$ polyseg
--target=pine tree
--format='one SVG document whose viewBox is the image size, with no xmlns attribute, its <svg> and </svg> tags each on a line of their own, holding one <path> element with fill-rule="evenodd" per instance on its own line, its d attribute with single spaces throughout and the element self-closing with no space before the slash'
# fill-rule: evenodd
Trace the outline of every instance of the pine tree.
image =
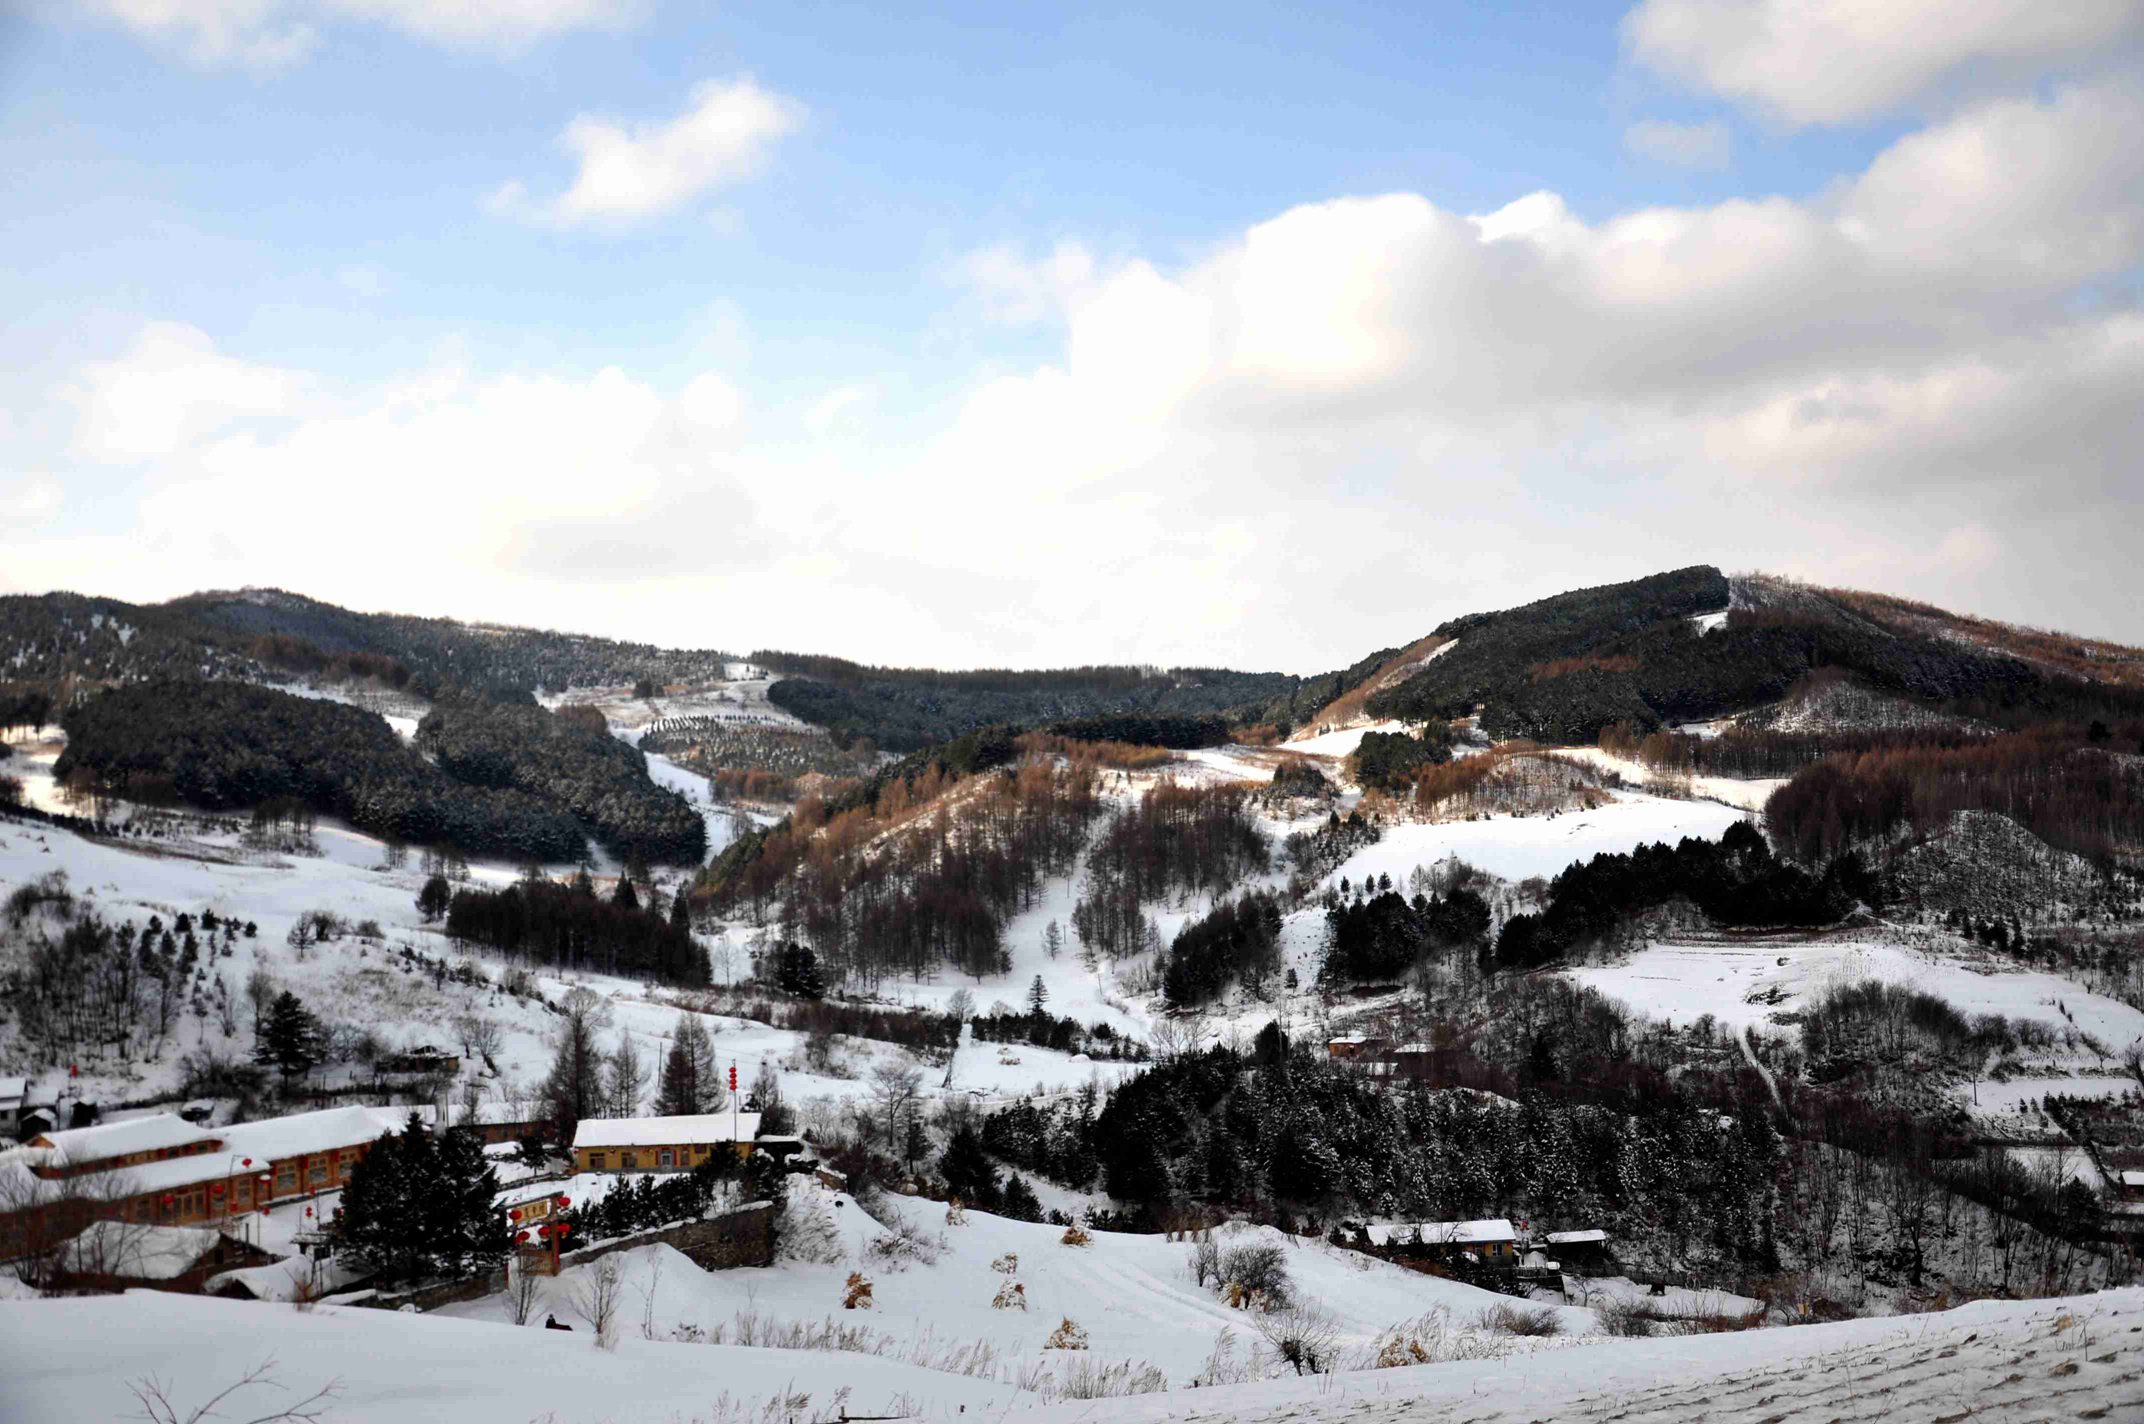
<svg viewBox="0 0 2144 1424">
<path fill-rule="evenodd" d="M 567 997 L 554 1058 L 544 1089 L 549 1116 L 561 1140 L 570 1142 L 582 1119 L 598 1115 L 602 1104 L 602 1078 L 601 1053 L 596 1041 L 597 1016 L 601 1003 L 591 994 L 579 990 Z"/>
<path fill-rule="evenodd" d="M 1031 1014 L 1037 1018 L 1042 1017 L 1049 997 L 1047 987 L 1039 972 L 1032 981 L 1028 994 L 1028 1001 Z"/>
<path fill-rule="evenodd" d="M 981 1139 L 972 1125 L 964 1124 L 954 1132 L 940 1161 L 940 1172 L 950 1193 L 968 1204 L 986 1210 L 995 1210 L 999 1200 L 997 1169 L 986 1152 Z"/>
<path fill-rule="evenodd" d="M 1059 956 L 1063 947 L 1063 932 L 1057 920 L 1053 919 L 1046 926 L 1043 943 L 1047 955 L 1053 960 Z"/>
<path fill-rule="evenodd" d="M 630 875 L 620 875 L 612 899 L 613 904 L 622 908 L 633 910 L 639 909 L 639 898 Z"/>
<path fill-rule="evenodd" d="M 388 1281 L 473 1274 L 498 1263 L 512 1247 L 506 1225 L 494 1202 L 500 1185 L 476 1135 L 460 1128 L 435 1136 L 413 1112 L 402 1132 L 381 1137 L 354 1168 L 331 1227 L 341 1250 Z"/>
<path fill-rule="evenodd" d="M 1000 1209 L 1000 1214 L 1013 1219 L 1030 1222 L 1039 1222 L 1042 1218 L 1042 1210 L 1040 1202 L 1032 1188 L 1022 1177 L 1015 1173 L 1010 1176 L 1004 1185 Z"/>
<path fill-rule="evenodd" d="M 616 1044 L 604 1063 L 604 1096 L 607 1116 L 622 1117 L 637 1117 L 648 1083 L 647 1069 L 629 1031 L 621 1030 Z"/>
<path fill-rule="evenodd" d="M 290 990 L 284 990 L 271 1003 L 265 1022 L 258 1028 L 255 1055 L 255 1062 L 276 1067 L 287 1079 L 308 1070 L 324 1059 L 323 1035 L 318 1020 Z"/>
<path fill-rule="evenodd" d="M 417 896 L 416 905 L 426 923 L 435 923 L 445 915 L 451 902 L 451 888 L 444 875 L 434 874 L 427 879 Z"/>
<path fill-rule="evenodd" d="M 714 1064 L 712 1043 L 697 1014 L 683 1013 L 663 1062 L 655 1108 L 656 1115 L 692 1115 L 712 1111 L 720 1106 L 723 1094 Z"/>
</svg>

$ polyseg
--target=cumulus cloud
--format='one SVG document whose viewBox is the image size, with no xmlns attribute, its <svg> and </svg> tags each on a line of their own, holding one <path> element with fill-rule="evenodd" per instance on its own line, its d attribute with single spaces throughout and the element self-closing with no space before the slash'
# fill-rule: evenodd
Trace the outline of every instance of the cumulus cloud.
<svg viewBox="0 0 2144 1424">
<path fill-rule="evenodd" d="M 775 145 L 798 127 L 805 115 L 801 104 L 761 87 L 749 76 L 727 81 L 712 81 L 697 87 L 685 112 L 664 122 L 636 123 L 587 114 L 576 117 L 562 133 L 558 144 L 577 164 L 572 184 L 552 198 L 534 198 L 521 180 L 510 180 L 487 197 L 490 212 L 567 225 L 625 226 L 669 213 L 715 191 L 756 175 L 763 169 Z"/>
<path fill-rule="evenodd" d="M 1747 105 L 1775 120 L 1796 126 L 1853 123 L 1912 106 L 1958 83 L 2028 76 L 2096 55 L 2144 36 L 2144 6 L 2121 0 L 1881 0 L 1643 0 L 1623 21 L 1624 42 L 1637 61 L 1689 87 Z"/>
<path fill-rule="evenodd" d="M 574 31 L 620 28 L 636 21 L 643 7 L 634 0 L 85 0 L 81 12 L 115 24 L 148 43 L 205 67 L 236 66 L 258 71 L 282 69 L 304 60 L 322 44 L 324 31 L 341 23 L 373 23 L 422 40 L 458 48 L 513 52 L 539 40 Z"/>
<path fill-rule="evenodd" d="M 1631 124 L 1624 133 L 1625 148 L 1636 155 L 1675 167 L 1702 170 L 1719 170 L 1729 166 L 1732 156 L 1732 136 L 1726 125 L 1718 120 L 1687 124 L 1660 120 L 1646 120 Z"/>
<path fill-rule="evenodd" d="M 88 363 L 58 395 L 77 410 L 74 452 L 101 461 L 138 461 L 171 455 L 244 420 L 288 414 L 305 383 L 297 373 L 224 356 L 202 330 L 181 323 L 157 322 L 144 327 L 129 350 L 112 361 Z"/>
<path fill-rule="evenodd" d="M 306 532 L 332 528 L 340 547 L 394 549 L 411 606 L 694 642 L 817 647 L 880 660 L 1026 664 L 1126 659 L 1320 669 L 1416 636 L 1440 617 L 1702 559 L 1892 588 L 1980 611 L 2132 637 L 2141 588 L 2126 555 L 2144 438 L 2144 316 L 2108 300 L 2144 258 L 2144 105 L 2134 84 L 2104 81 L 1971 105 L 1902 138 L 1823 192 L 1581 216 L 1552 191 L 1469 214 L 1405 191 L 1304 204 L 1255 223 L 1189 263 L 1096 259 L 1081 245 L 979 264 L 1010 317 L 1051 322 L 1053 354 L 1039 365 L 977 376 L 938 425 L 869 446 L 756 429 L 727 366 L 672 384 L 621 371 L 482 373 L 448 365 L 362 392 L 227 356 L 190 328 L 151 328 L 120 359 L 85 368 L 73 383 L 84 455 L 157 459 L 140 523 L 182 540 L 191 582 L 216 582 L 219 536 L 241 549 L 228 575 L 378 603 L 377 569 L 323 565 Z M 805 431 L 832 428 L 863 399 L 842 386 L 806 405 Z M 40 544 L 37 569 L 79 569 L 94 552 Z M 96 564 L 149 578 L 141 558 Z"/>
</svg>

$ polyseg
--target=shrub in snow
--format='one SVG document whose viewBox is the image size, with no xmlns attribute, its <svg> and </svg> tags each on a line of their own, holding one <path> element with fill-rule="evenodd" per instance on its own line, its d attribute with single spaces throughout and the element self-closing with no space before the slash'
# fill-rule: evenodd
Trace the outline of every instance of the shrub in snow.
<svg viewBox="0 0 2144 1424">
<path fill-rule="evenodd" d="M 1298 1375 L 1328 1373 L 1336 1367 L 1339 1324 L 1334 1314 L 1311 1302 L 1294 1301 L 1268 1310 L 1258 1316 L 1256 1323 L 1259 1333 L 1279 1358 L 1292 1366 Z"/>
<path fill-rule="evenodd" d="M 1092 1236 L 1077 1224 L 1068 1224 L 1060 1239 L 1061 1244 L 1068 1246 L 1081 1247 L 1091 1244 Z"/>
<path fill-rule="evenodd" d="M 1087 1350 L 1089 1343 L 1088 1332 L 1069 1317 L 1064 1317 L 1045 1342 L 1044 1349 L 1076 1350 Z"/>
<path fill-rule="evenodd" d="M 1220 1282 L 1219 1249 L 1216 1243 L 1209 1238 L 1194 1243 L 1187 1254 L 1189 1270 L 1196 1285 L 1203 1288 Z"/>
<path fill-rule="evenodd" d="M 1501 1304 L 1480 1313 L 1479 1324 L 1485 1329 L 1508 1335 L 1533 1338 L 1553 1337 L 1561 1333 L 1560 1319 L 1552 1308 L 1529 1309 L 1513 1304 Z"/>
<path fill-rule="evenodd" d="M 1016 1254 L 1009 1252 L 991 1261 L 991 1268 L 998 1273 L 1009 1276 L 1017 1273 L 1018 1265 L 1018 1258 Z"/>
<path fill-rule="evenodd" d="M 872 1283 L 859 1272 L 851 1272 L 847 1277 L 843 1299 L 844 1309 L 873 1309 Z"/>
<path fill-rule="evenodd" d="M 1229 1289 L 1229 1303 L 1239 1308 L 1247 1304 L 1255 1304 L 1265 1309 L 1282 1309 L 1291 1301 L 1291 1285 L 1282 1248 L 1274 1245 L 1245 1245 L 1220 1253 L 1217 1264 L 1218 1276 Z"/>
<path fill-rule="evenodd" d="M 960 1198 L 956 1196 L 948 1200 L 945 1220 L 947 1225 L 966 1225 L 966 1220 L 963 1203 Z"/>
<path fill-rule="evenodd" d="M 1002 1310 L 1015 1309 L 1024 1311 L 1028 1308 L 1023 1284 L 1008 1278 L 998 1290 L 992 1301 L 992 1308 Z"/>
<path fill-rule="evenodd" d="M 865 1249 L 867 1258 L 897 1272 L 913 1260 L 927 1265 L 935 1263 L 948 1247 L 942 1235 L 934 1237 L 926 1234 L 921 1227 L 895 1216 L 885 1232 L 871 1241 Z"/>
</svg>

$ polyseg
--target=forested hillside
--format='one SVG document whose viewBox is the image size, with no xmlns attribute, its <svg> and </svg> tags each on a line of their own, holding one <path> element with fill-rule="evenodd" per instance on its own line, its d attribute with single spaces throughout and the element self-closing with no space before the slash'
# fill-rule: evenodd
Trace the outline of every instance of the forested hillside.
<svg viewBox="0 0 2144 1424">
<path fill-rule="evenodd" d="M 1867 687 L 1992 725 L 2016 726 L 2053 717 L 2144 715 L 2144 690 L 2081 677 L 2072 667 L 2028 661 L 1992 643 L 1945 636 L 1900 618 L 1880 620 L 1861 612 L 1860 598 L 1758 578 L 1733 585 L 1717 568 L 1698 566 L 1639 580 L 1568 593 L 1510 610 L 1454 618 L 1434 630 L 1457 644 L 1406 679 L 1365 699 L 1368 715 L 1422 721 L 1480 714 L 1489 735 L 1588 744 L 1617 722 L 1646 730 L 1667 723 L 1719 717 L 1778 701 L 1815 669 L 1847 674 Z"/>
<path fill-rule="evenodd" d="M 613 854 L 669 863 L 699 864 L 706 856 L 706 824 L 678 792 L 658 786 L 650 779 L 645 754 L 609 734 L 598 716 L 592 723 L 553 713 L 533 703 L 500 697 L 462 696 L 438 703 L 419 725 L 415 741 L 448 775 L 473 786 L 517 790 L 564 804 Z"/>
<path fill-rule="evenodd" d="M 592 731 L 530 704 L 458 702 L 427 717 L 424 732 L 438 765 L 407 745 L 373 712 L 246 683 L 176 680 L 118 686 L 75 703 L 62 716 L 69 741 L 54 770 L 76 784 L 150 804 L 183 803 L 207 809 L 275 809 L 279 802 L 342 818 L 385 839 L 540 862 L 571 861 L 585 853 L 584 824 L 621 855 L 697 863 L 705 854 L 705 825 L 677 794 L 654 785 L 641 754 L 599 730 Z"/>
<path fill-rule="evenodd" d="M 1193 668 L 1166 669 L 1106 666 L 1030 671 L 995 669 L 942 671 L 864 666 L 839 659 L 760 650 L 750 655 L 753 663 L 788 675 L 769 688 L 770 701 L 802 720 L 823 726 L 845 741 L 866 737 L 889 750 L 917 750 L 994 723 L 1025 726 L 1126 714 L 1145 716 L 1206 716 L 1291 698 L 1303 680 L 1290 675 Z"/>
</svg>

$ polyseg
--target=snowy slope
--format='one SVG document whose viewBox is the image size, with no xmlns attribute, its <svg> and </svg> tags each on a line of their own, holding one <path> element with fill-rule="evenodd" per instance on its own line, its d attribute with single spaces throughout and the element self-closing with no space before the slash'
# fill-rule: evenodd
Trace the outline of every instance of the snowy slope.
<svg viewBox="0 0 2144 1424">
<path fill-rule="evenodd" d="M 1552 817 L 1498 816 L 1478 821 L 1407 823 L 1388 826 L 1382 839 L 1354 854 L 1336 870 L 1331 880 L 1390 874 L 1397 884 L 1417 865 L 1429 865 L 1454 855 L 1486 872 L 1511 880 L 1554 875 L 1572 863 L 1602 853 L 1627 852 L 1642 844 L 1663 840 L 1671 845 L 1686 836 L 1716 840 L 1729 826 L 1746 818 L 1740 810 L 1707 802 L 1680 801 L 1639 793 L 1617 793 L 1611 803 L 1591 811 L 1562 813 Z"/>
<path fill-rule="evenodd" d="M 1295 1421 L 1299 1424 L 1385 1424 L 1389 1421 L 1464 1421 L 1468 1424 L 1530 1424 L 1534 1421 L 1596 1419 L 1636 1424 L 1836 1424 L 1836 1420 L 1916 1424 L 1971 1420 L 2132 1420 L 2144 1418 L 2144 1290 L 2132 1288 L 2090 1296 L 2028 1302 L 1979 1302 L 1940 1315 L 1866 1320 L 1765 1331 L 1617 1342 L 1522 1359 L 1470 1361 L 1108 1401 L 1107 1412 L 1070 1404 L 1006 1417 L 1034 1424 L 1073 1424 L 1103 1418 L 1122 1424 L 1162 1424 L 1166 1421 Z"/>
<path fill-rule="evenodd" d="M 1877 978 L 1946 1000 L 1969 1018 L 1986 1013 L 2039 1022 L 2060 1033 L 2073 1029 L 2104 1042 L 2117 1055 L 2144 1037 L 2144 1012 L 2087 990 L 2075 982 L 2044 972 L 2018 970 L 1989 958 L 1969 959 L 1939 949 L 1853 935 L 1768 935 L 1690 944 L 1654 944 L 1619 963 L 1568 970 L 1568 977 L 1626 1003 L 1641 1015 L 1685 1024 L 1707 1013 L 1725 1025 L 1766 1027 L 1774 1014 L 1800 1009 L 1830 986 Z"/>
</svg>

